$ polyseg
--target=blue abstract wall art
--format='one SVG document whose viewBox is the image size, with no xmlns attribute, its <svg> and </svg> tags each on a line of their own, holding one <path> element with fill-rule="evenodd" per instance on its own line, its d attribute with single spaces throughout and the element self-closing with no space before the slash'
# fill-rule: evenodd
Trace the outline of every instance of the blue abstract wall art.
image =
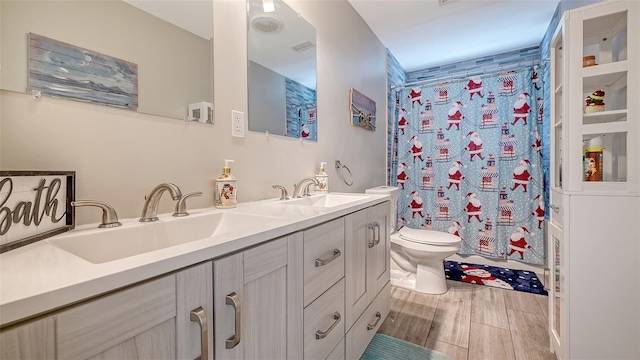
<svg viewBox="0 0 640 360">
<path fill-rule="evenodd" d="M 39 35 L 29 33 L 29 92 L 40 91 L 42 95 L 64 98 L 134 110 L 138 108 L 138 68 L 136 64 Z"/>
</svg>

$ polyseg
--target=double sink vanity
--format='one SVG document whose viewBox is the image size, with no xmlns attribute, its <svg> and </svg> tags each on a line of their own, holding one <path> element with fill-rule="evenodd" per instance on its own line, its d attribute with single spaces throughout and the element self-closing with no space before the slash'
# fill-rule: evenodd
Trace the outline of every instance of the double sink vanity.
<svg viewBox="0 0 640 360">
<path fill-rule="evenodd" d="M 330 193 L 288 200 L 268 200 L 240 204 L 234 209 L 189 209 L 189 215 L 181 218 L 162 213 L 155 222 L 141 222 L 136 219 L 121 219 L 122 226 L 107 228 L 85 225 L 74 230 L 0 255 L 0 358 L 23 359 L 145 359 L 345 359 L 358 359 L 388 313 L 390 305 L 389 265 L 389 197 L 377 195 Z"/>
</svg>

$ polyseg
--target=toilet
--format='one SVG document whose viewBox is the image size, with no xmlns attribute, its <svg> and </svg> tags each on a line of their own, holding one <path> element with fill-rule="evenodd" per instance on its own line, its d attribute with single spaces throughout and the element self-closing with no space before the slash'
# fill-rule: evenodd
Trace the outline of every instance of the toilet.
<svg viewBox="0 0 640 360">
<path fill-rule="evenodd" d="M 390 195 L 391 199 L 391 209 L 389 218 L 391 233 L 390 239 L 391 243 L 391 285 L 429 294 L 442 294 L 448 292 L 443 264 L 444 259 L 456 253 L 460 249 L 461 238 L 445 232 L 429 230 L 413 229 L 405 227 L 396 232 L 397 222 L 398 198 L 399 188 L 390 186 L 381 186 L 365 190 L 368 194 Z"/>
</svg>

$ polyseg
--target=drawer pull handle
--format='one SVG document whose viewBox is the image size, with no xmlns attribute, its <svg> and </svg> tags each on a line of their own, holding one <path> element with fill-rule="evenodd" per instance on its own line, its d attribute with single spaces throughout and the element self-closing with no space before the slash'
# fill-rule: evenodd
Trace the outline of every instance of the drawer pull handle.
<svg viewBox="0 0 640 360">
<path fill-rule="evenodd" d="M 326 259 L 322 259 L 318 258 L 315 261 L 315 267 L 321 267 L 326 265 L 341 256 L 341 253 L 338 248 L 333 250 L 333 255 Z"/>
<path fill-rule="evenodd" d="M 329 334 L 335 327 L 340 321 L 341 317 L 340 313 L 336 311 L 333 315 L 334 320 L 335 320 L 332 324 L 327 330 L 323 332 L 319 330 L 316 333 L 316 339 L 322 339 L 326 338 Z"/>
<path fill-rule="evenodd" d="M 367 330 L 371 330 L 375 329 L 377 325 L 381 319 L 381 314 L 380 312 L 376 312 L 375 317 L 376 315 L 376 321 L 372 324 L 368 324 L 367 326 Z"/>
<path fill-rule="evenodd" d="M 196 360 L 204 360 L 208 359 L 208 322 L 205 311 L 202 307 L 198 307 L 190 312 L 190 320 L 199 324 L 201 331 L 201 356 L 196 358 Z"/>
<path fill-rule="evenodd" d="M 368 248 L 372 248 L 377 244 L 376 239 L 376 234 L 375 227 L 377 223 L 375 222 L 367 224 L 367 228 L 370 230 L 372 230 L 372 241 L 370 242 L 368 242 Z M 378 241 L 379 243 L 379 240 Z"/>
<path fill-rule="evenodd" d="M 550 204 L 549 207 L 554 211 L 557 213 L 559 213 L 559 207 L 552 204 Z"/>
<path fill-rule="evenodd" d="M 374 242 L 374 245 L 378 245 L 379 244 L 381 239 L 380 230 L 380 226 L 378 222 L 374 222 L 373 224 L 377 234 L 377 238 Z"/>
<path fill-rule="evenodd" d="M 241 306 L 238 300 L 238 295 L 234 292 L 230 293 L 232 294 L 227 295 L 225 301 L 227 305 L 233 306 L 235 314 L 235 333 L 230 338 L 226 340 L 225 345 L 226 349 L 232 349 L 240 343 L 241 339 Z"/>
</svg>

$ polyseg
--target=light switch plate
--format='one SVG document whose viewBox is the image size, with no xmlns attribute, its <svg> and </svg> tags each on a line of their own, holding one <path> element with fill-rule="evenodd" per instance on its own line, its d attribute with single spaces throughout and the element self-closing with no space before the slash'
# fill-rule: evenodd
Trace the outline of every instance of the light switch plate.
<svg viewBox="0 0 640 360">
<path fill-rule="evenodd" d="M 245 136 L 245 132 L 244 113 L 239 111 L 232 110 L 232 117 L 231 115 L 232 123 L 232 136 L 237 137 L 243 137 Z"/>
</svg>

